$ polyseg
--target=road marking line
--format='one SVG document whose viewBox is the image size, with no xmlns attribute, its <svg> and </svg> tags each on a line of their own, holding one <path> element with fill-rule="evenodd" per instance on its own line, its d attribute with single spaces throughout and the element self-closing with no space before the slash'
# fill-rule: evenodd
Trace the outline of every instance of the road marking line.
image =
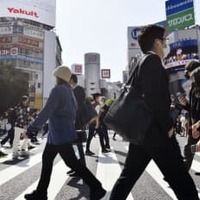
<svg viewBox="0 0 200 200">
<path fill-rule="evenodd" d="M 173 199 L 177 199 L 172 189 L 170 188 L 168 183 L 163 180 L 163 175 L 157 166 L 154 161 L 151 161 L 148 165 L 145 171 L 147 171 L 152 178 L 158 183 L 169 196 Z"/>
<path fill-rule="evenodd" d="M 60 191 L 62 187 L 65 183 L 68 177 L 69 177 L 66 173 L 66 171 L 70 170 L 63 161 L 64 160 L 60 160 L 59 162 L 54 165 L 51 177 L 50 184 L 48 190 L 48 199 L 50 200 L 54 200 L 56 196 Z M 24 199 L 24 194 L 29 193 L 36 189 L 39 179 L 32 184 L 18 196 L 15 200 L 20 200 Z"/>
<path fill-rule="evenodd" d="M 111 190 L 113 186 L 120 174 L 122 170 L 118 161 L 117 157 L 114 152 L 111 152 L 106 154 L 102 154 L 100 150 L 99 153 L 99 157 L 96 176 L 103 184 L 103 186 L 107 191 L 111 191 Z M 130 193 L 127 199 L 128 200 L 133 200 L 131 193 Z M 108 198 L 107 194 L 106 197 L 103 199 L 107 199 Z"/>
<path fill-rule="evenodd" d="M 153 160 L 148 164 L 148 165 L 145 170 L 158 184 L 172 199 L 177 199 L 173 191 L 169 187 L 168 183 L 163 180 L 163 175 L 160 170 L 157 166 Z M 128 146 L 125 147 L 128 152 Z"/>
<path fill-rule="evenodd" d="M 31 155 L 29 159 L 26 159 L 7 168 L 1 171 L 0 172 L 0 185 L 1 185 L 10 180 L 16 176 L 32 167 L 40 162 L 41 162 L 42 153 L 40 153 L 38 154 L 33 156 Z"/>
</svg>

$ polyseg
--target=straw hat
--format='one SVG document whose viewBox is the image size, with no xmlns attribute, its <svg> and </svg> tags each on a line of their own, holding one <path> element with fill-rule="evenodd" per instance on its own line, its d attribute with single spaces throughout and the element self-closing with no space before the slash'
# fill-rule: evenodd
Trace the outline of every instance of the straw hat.
<svg viewBox="0 0 200 200">
<path fill-rule="evenodd" d="M 61 66 L 57 67 L 53 72 L 53 75 L 56 77 L 61 79 L 67 82 L 69 82 L 69 81 L 71 77 L 71 70 L 66 66 Z"/>
</svg>

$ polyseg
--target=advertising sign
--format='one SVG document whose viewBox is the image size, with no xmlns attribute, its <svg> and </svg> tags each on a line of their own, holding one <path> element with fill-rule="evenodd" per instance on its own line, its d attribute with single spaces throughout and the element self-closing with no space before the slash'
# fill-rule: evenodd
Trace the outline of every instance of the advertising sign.
<svg viewBox="0 0 200 200">
<path fill-rule="evenodd" d="M 175 73 L 178 71 L 182 71 L 187 63 L 197 58 L 197 54 L 198 50 L 197 45 L 197 39 L 188 39 L 186 40 L 180 41 L 173 43 L 170 44 L 170 49 L 171 49 L 170 53 L 165 60 L 165 66 L 170 72 Z"/>
<path fill-rule="evenodd" d="M 8 36 L 6 35 L 4 36 L 0 36 L 0 44 L 5 43 L 11 43 L 12 41 L 12 36 Z"/>
<path fill-rule="evenodd" d="M 56 4 L 56 0 L 1 0 L 0 13 L 0 17 L 8 17 L 23 18 L 39 22 L 50 26 L 55 27 Z"/>
<path fill-rule="evenodd" d="M 138 37 L 140 33 L 143 26 L 130 26 L 132 27 L 128 27 L 128 49 L 140 49 L 138 42 Z M 155 24 L 160 26 L 166 28 L 166 21 L 162 21 L 155 23 Z M 165 33 L 168 34 L 168 32 Z"/>
<path fill-rule="evenodd" d="M 111 73 L 110 69 L 101 69 L 101 78 L 110 78 L 111 77 Z"/>
<path fill-rule="evenodd" d="M 167 28 L 169 32 L 175 31 L 176 30 L 185 28 L 195 24 L 194 7 L 194 5 L 193 0 L 173 0 L 170 0 L 166 1 L 166 8 L 167 24 Z"/>
<path fill-rule="evenodd" d="M 23 33 L 25 36 L 29 36 L 35 38 L 43 40 L 44 39 L 44 35 L 43 31 L 37 30 L 32 29 L 28 27 L 24 27 Z"/>
<path fill-rule="evenodd" d="M 128 27 L 128 48 L 131 49 L 138 49 L 140 48 L 138 42 L 138 36 L 140 32 L 141 28 L 140 26 L 136 26 L 134 27 Z"/>
<path fill-rule="evenodd" d="M 100 62 L 100 55 L 97 53 L 88 53 L 86 54 L 85 55 L 85 64 L 99 64 Z"/>
<path fill-rule="evenodd" d="M 22 36 L 18 36 L 18 42 L 22 44 L 31 46 L 35 47 L 39 47 L 39 41 L 35 39 L 30 38 Z"/>
<path fill-rule="evenodd" d="M 0 49 L 0 55 L 17 55 L 18 53 L 18 48 L 16 47 L 14 47 L 12 48 Z"/>
<path fill-rule="evenodd" d="M 71 71 L 75 74 L 79 74 L 79 75 L 83 73 L 83 69 L 81 64 L 73 64 L 71 67 Z"/>
</svg>

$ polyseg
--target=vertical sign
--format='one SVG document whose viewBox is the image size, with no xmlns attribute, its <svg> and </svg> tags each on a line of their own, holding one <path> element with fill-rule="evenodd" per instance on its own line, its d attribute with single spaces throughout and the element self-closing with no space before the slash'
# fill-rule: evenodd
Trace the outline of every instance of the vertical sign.
<svg viewBox="0 0 200 200">
<path fill-rule="evenodd" d="M 175 31 L 176 30 L 185 28 L 195 24 L 194 7 L 194 5 L 193 0 L 167 0 L 165 4 L 166 8 L 167 26 L 168 31 L 171 32 Z"/>
</svg>

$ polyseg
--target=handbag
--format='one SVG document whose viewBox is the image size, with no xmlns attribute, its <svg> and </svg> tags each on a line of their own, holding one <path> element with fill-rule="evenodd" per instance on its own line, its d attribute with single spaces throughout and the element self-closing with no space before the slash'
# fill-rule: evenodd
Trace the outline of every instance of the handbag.
<svg viewBox="0 0 200 200">
<path fill-rule="evenodd" d="M 152 121 L 153 117 L 152 113 L 145 101 L 144 96 L 137 88 L 137 82 L 139 75 L 136 71 L 140 72 L 140 69 L 142 64 L 148 55 L 145 55 L 136 63 L 128 81 L 122 89 L 121 93 L 119 97 L 112 105 L 109 109 L 104 119 L 104 121 L 109 128 L 113 130 L 117 133 L 122 136 L 123 139 L 137 145 L 143 144 L 145 136 L 150 125 Z"/>
</svg>

